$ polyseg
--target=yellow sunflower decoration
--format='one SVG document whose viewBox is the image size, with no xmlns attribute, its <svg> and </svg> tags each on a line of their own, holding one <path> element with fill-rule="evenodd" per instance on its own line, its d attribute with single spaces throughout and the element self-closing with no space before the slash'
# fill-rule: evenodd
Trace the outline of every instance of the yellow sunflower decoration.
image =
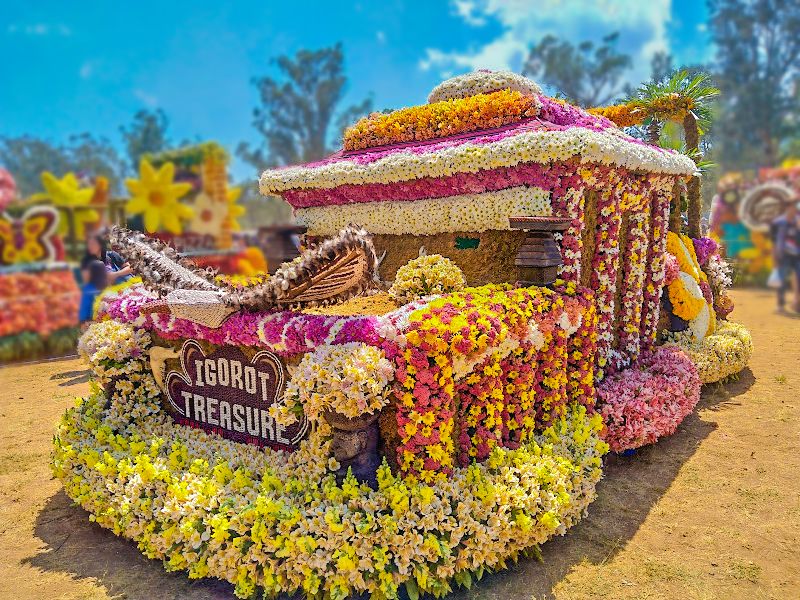
<svg viewBox="0 0 800 600">
<path fill-rule="evenodd" d="M 237 219 L 245 214 L 246 208 L 237 203 L 243 190 L 239 187 L 232 187 L 227 190 L 226 194 L 228 206 L 228 218 L 230 221 L 230 226 L 232 231 L 241 231 L 241 226 Z"/>
<path fill-rule="evenodd" d="M 178 235 L 182 233 L 182 221 L 192 219 L 194 212 L 191 208 L 177 201 L 192 189 L 192 185 L 188 183 L 177 183 L 173 182 L 175 169 L 173 162 L 166 162 L 157 170 L 144 158 L 140 164 L 140 179 L 126 179 L 126 185 L 132 196 L 126 206 L 126 211 L 132 215 L 143 214 L 144 225 L 147 232 L 154 233 L 162 227 L 172 234 Z"/>
<path fill-rule="evenodd" d="M 64 212 L 71 211 L 75 237 L 82 240 L 85 236 L 87 224 L 99 222 L 99 215 L 96 210 L 89 207 L 95 192 L 94 187 L 81 187 L 79 180 L 73 172 L 68 172 L 60 179 L 49 172 L 42 172 L 41 179 L 45 192 L 32 195 L 32 200 L 48 200 L 57 208 Z M 63 216 L 59 221 L 58 232 L 62 235 L 67 235 L 69 226 L 69 218 Z"/>
</svg>

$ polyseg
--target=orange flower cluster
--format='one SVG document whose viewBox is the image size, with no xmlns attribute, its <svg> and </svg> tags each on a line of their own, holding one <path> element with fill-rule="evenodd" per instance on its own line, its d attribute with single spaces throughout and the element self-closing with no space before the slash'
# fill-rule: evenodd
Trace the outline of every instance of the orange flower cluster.
<svg viewBox="0 0 800 600">
<path fill-rule="evenodd" d="M 398 143 L 424 141 L 512 124 L 539 114 L 540 104 L 536 97 L 524 95 L 516 91 L 503 90 L 487 94 L 479 94 L 461 99 L 453 99 L 400 109 L 387 114 L 374 113 L 360 120 L 344 133 L 344 149 L 351 151 Z"/>
<path fill-rule="evenodd" d="M 662 96 L 649 101 L 646 106 L 637 101 L 603 107 L 598 107 L 587 109 L 590 114 L 605 117 L 620 127 L 627 127 L 641 125 L 647 117 L 652 116 L 661 121 L 670 121 L 681 122 L 684 118 L 694 107 L 694 99 L 680 94 L 674 93 Z"/>
<path fill-rule="evenodd" d="M 0 275 L 0 337 L 26 332 L 32 332 L 44 336 L 64 327 L 77 326 L 80 293 L 71 271 L 66 269 L 57 271 L 45 271 L 34 273 L 25 272 L 11 273 Z"/>
<path fill-rule="evenodd" d="M 691 110 L 693 110 L 695 104 L 692 98 L 679 94 L 669 94 L 657 98 L 650 102 L 649 111 L 658 119 L 664 121 L 670 120 L 672 121 L 681 122 Z"/>
<path fill-rule="evenodd" d="M 602 107 L 597 107 L 588 109 L 588 113 L 607 118 L 619 127 L 629 127 L 641 124 L 646 117 L 646 113 L 639 106 L 632 104 L 621 104 Z"/>
</svg>

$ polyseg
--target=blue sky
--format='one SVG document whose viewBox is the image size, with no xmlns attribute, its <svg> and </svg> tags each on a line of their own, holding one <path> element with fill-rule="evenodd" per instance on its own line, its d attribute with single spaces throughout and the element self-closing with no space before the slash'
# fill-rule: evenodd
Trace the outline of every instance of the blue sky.
<svg viewBox="0 0 800 600">
<path fill-rule="evenodd" d="M 256 141 L 250 120 L 257 97 L 251 78 L 274 73 L 273 57 L 303 48 L 318 48 L 342 41 L 345 47 L 349 102 L 371 95 L 377 108 L 419 104 L 442 77 L 478 68 L 518 68 L 529 44 L 549 32 L 577 41 L 596 40 L 613 31 L 620 31 L 620 48 L 634 56 L 637 65 L 629 77 L 633 84 L 648 76 L 650 55 L 660 49 L 671 51 L 679 62 L 694 63 L 710 59 L 712 52 L 705 24 L 708 15 L 703 0 L 504 0 L 259 1 L 221 2 L 217 0 L 116 2 L 48 0 L 21 3 L 0 0 L 0 133 L 4 135 L 32 134 L 58 142 L 77 132 L 90 131 L 119 143 L 119 130 L 139 108 L 162 108 L 170 119 L 170 134 L 177 139 L 215 139 L 231 149 L 241 140 Z M 237 161 L 233 168 L 237 179 L 257 177 L 253 170 Z"/>
</svg>

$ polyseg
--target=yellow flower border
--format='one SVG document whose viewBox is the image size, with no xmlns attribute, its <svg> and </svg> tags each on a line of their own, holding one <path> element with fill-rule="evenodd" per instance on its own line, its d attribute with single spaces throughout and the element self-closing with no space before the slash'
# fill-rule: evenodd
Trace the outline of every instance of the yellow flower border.
<svg viewBox="0 0 800 600">
<path fill-rule="evenodd" d="M 678 346 L 687 353 L 698 369 L 703 384 L 719 382 L 736 375 L 745 368 L 748 364 L 753 352 L 753 345 L 751 333 L 741 324 L 729 321 L 720 321 L 716 330 L 697 343 L 680 334 L 673 334 L 671 343 Z"/>
<path fill-rule="evenodd" d="M 540 104 L 537 97 L 506 89 L 499 91 L 471 96 L 464 98 L 442 100 L 433 103 L 399 109 L 386 114 L 375 113 L 363 118 L 345 131 L 343 141 L 345 151 L 353 151 L 391 144 L 425 141 L 490 128 L 508 125 L 539 114 Z"/>
</svg>

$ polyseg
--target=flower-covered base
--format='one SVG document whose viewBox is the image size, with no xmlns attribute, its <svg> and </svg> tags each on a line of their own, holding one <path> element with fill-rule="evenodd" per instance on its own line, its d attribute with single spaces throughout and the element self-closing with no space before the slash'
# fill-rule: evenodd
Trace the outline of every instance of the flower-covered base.
<svg viewBox="0 0 800 600">
<path fill-rule="evenodd" d="M 584 407 L 575 405 L 542 434 L 516 450 L 496 448 L 486 462 L 456 469 L 451 478 L 429 485 L 408 482 L 392 475 L 385 463 L 378 471 L 378 487 L 376 491 L 350 477 L 338 486 L 326 460 L 329 442 L 324 441 L 324 426 L 292 456 L 240 444 L 175 424 L 160 410 L 134 421 L 122 422 L 103 394 L 95 393 L 64 414 L 55 442 L 54 471 L 70 497 L 90 513 L 90 519 L 120 535 L 135 541 L 146 556 L 163 560 L 167 570 L 187 570 L 190 578 L 217 577 L 234 583 L 237 596 L 249 597 L 259 588 L 270 598 L 281 592 L 303 591 L 307 597 L 342 598 L 361 592 L 378 593 L 377 597 L 396 598 L 402 585 L 416 598 L 421 591 L 442 596 L 454 583 L 466 585 L 486 571 L 505 567 L 505 561 L 565 531 L 580 519 L 595 496 L 595 486 L 601 475 L 601 458 L 608 446 L 597 436 L 602 426 L 599 415 L 588 416 Z"/>
<path fill-rule="evenodd" d="M 656 442 L 660 438 L 673 433 L 686 416 L 690 414 L 699 400 L 701 384 L 697 369 L 686 354 L 674 347 L 661 347 L 651 354 L 644 356 L 630 368 L 608 377 L 597 387 L 598 399 L 598 408 L 606 424 L 602 437 L 614 452 L 622 452 Z"/>
<path fill-rule="evenodd" d="M 714 333 L 706 337 L 699 343 L 692 341 L 689 337 L 678 334 L 672 334 L 672 343 L 679 346 L 688 355 L 699 371 L 701 381 L 705 384 L 718 382 L 737 374 L 746 367 L 753 353 L 753 346 L 751 334 L 744 326 L 738 323 L 727 321 L 720 321 Z"/>
</svg>

